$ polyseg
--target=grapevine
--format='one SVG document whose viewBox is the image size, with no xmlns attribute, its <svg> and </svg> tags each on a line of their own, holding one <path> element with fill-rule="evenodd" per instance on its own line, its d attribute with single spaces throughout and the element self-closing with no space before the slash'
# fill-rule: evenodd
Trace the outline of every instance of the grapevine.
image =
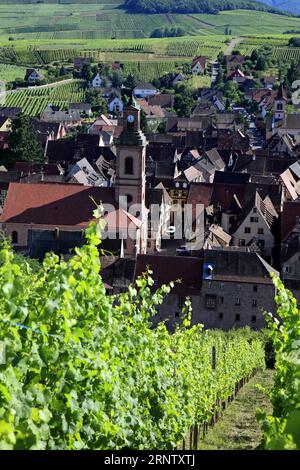
<svg viewBox="0 0 300 470">
<path fill-rule="evenodd" d="M 6 350 L 6 359 L 0 367 L 0 449 L 174 449 L 179 445 L 191 425 L 207 421 L 212 415 L 215 404 L 233 394 L 236 382 L 247 376 L 256 368 L 264 366 L 264 347 L 259 334 L 246 329 L 227 333 L 219 331 L 203 331 L 201 325 L 190 327 L 190 306 L 188 300 L 183 325 L 170 335 L 164 323 L 153 329 L 151 318 L 172 288 L 172 284 L 154 291 L 149 271 L 124 293 L 113 296 L 106 295 L 104 283 L 101 278 L 98 247 L 100 243 L 100 225 L 94 221 L 86 231 L 87 245 L 76 249 L 73 257 L 66 262 L 53 254 L 48 254 L 42 264 L 34 264 L 14 253 L 8 242 L 4 239 L 0 252 L 0 339 Z M 216 352 L 216 365 L 212 366 L 212 347 Z M 94 215 L 98 218 L 102 215 L 97 208 Z"/>
</svg>

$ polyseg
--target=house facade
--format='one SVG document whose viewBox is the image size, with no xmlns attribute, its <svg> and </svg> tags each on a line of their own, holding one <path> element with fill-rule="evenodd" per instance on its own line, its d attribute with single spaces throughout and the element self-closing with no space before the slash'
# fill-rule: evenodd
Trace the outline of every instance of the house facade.
<svg viewBox="0 0 300 470">
<path fill-rule="evenodd" d="M 101 88 L 103 83 L 103 81 L 100 76 L 98 72 L 97 75 L 93 78 L 92 83 L 92 87 L 95 88 Z"/>
<path fill-rule="evenodd" d="M 190 297 L 192 308 L 192 324 L 203 324 L 205 328 L 226 330 L 248 326 L 254 329 L 262 329 L 265 325 L 264 312 L 275 313 L 276 309 L 274 298 L 276 294 L 276 289 L 270 277 L 271 272 L 279 274 L 256 253 L 226 248 L 204 250 L 203 257 L 198 258 L 190 257 L 181 257 L 141 255 L 137 257 L 135 277 L 137 277 L 147 270 L 147 265 L 153 272 L 152 276 L 155 288 L 175 280 L 175 286 L 159 308 L 155 322 L 165 321 L 170 331 L 183 320 L 182 315 L 186 297 Z M 176 284 L 176 280 L 182 281 Z"/>
<path fill-rule="evenodd" d="M 191 71 L 193 75 L 203 75 L 206 69 L 206 57 L 200 56 L 194 58 L 191 67 Z"/>
<path fill-rule="evenodd" d="M 25 81 L 27 81 L 29 85 L 35 85 L 35 84 L 40 82 L 43 78 L 43 76 L 39 69 L 28 69 L 26 70 Z"/>
<path fill-rule="evenodd" d="M 151 83 L 145 82 L 141 82 L 135 87 L 133 91 L 133 95 L 138 98 L 148 98 L 153 96 L 159 93 L 159 92 Z"/>
<path fill-rule="evenodd" d="M 119 114 L 123 112 L 124 105 L 122 100 L 120 98 L 116 97 L 109 102 L 108 106 L 109 112 L 115 114 Z"/>
<path fill-rule="evenodd" d="M 271 262 L 274 243 L 274 235 L 271 229 L 271 225 L 267 218 L 259 208 L 259 205 L 254 205 L 244 218 L 242 218 L 242 222 L 237 226 L 239 227 L 232 232 L 232 245 L 240 247 L 249 246 L 254 241 L 256 242 L 265 258 Z"/>
</svg>

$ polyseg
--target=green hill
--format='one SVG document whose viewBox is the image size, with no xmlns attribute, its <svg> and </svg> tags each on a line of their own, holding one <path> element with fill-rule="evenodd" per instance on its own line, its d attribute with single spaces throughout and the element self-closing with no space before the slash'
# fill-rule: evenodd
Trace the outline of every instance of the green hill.
<svg viewBox="0 0 300 470">
<path fill-rule="evenodd" d="M 294 13 L 295 14 L 300 14 L 300 1 L 298 0 L 261 0 L 261 2 L 262 2 L 269 6 L 281 9 L 282 10 Z"/>
<path fill-rule="evenodd" d="M 234 10 L 222 11 L 217 14 L 199 13 L 163 13 L 155 14 L 137 13 L 121 8 L 124 4 L 118 0 L 98 0 L 97 4 L 88 2 L 61 4 L 53 3 L 21 4 L 21 1 L 8 4 L 0 0 L 0 40 L 2 44 L 23 39 L 30 42 L 45 40 L 75 40 L 122 39 L 149 38 L 156 29 L 166 29 L 179 28 L 185 35 L 196 36 L 222 35 L 229 30 L 231 35 L 268 34 L 280 34 L 289 31 L 300 30 L 300 19 L 295 17 L 269 13 L 264 11 L 244 10 Z"/>
<path fill-rule="evenodd" d="M 145 13 L 183 13 L 181 14 L 190 13 L 201 13 L 216 14 L 222 11 L 227 11 L 241 9 L 263 11 L 267 11 L 273 13 L 277 13 L 280 11 L 275 8 L 254 0 L 125 0 L 125 7 L 131 11 Z"/>
</svg>

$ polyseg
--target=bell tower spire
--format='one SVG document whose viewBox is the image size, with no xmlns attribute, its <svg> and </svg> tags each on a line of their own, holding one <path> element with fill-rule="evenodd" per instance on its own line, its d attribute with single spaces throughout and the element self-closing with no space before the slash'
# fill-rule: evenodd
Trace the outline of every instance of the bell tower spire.
<svg viewBox="0 0 300 470">
<path fill-rule="evenodd" d="M 148 143 L 141 129 L 141 108 L 133 97 L 124 109 L 122 122 L 123 130 L 116 144 L 117 153 L 115 191 L 116 200 L 120 207 L 130 212 L 144 222 L 147 212 L 145 204 L 146 184 L 146 150 Z M 146 253 L 147 238 L 146 227 L 147 223 L 143 224 L 145 228 L 141 229 L 141 247 L 136 251 Z"/>
</svg>

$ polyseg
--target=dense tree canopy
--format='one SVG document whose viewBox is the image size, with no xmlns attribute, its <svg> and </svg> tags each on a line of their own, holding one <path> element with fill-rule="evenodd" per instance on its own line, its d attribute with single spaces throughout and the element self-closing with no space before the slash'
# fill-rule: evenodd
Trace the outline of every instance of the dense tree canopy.
<svg viewBox="0 0 300 470">
<path fill-rule="evenodd" d="M 138 12 L 149 13 L 163 13 L 172 12 L 181 13 L 194 12 L 201 13 L 216 14 L 220 11 L 226 10 L 245 9 L 274 12 L 278 13 L 280 11 L 254 0 L 125 0 L 125 8 Z M 287 15 L 289 13 L 282 13 Z"/>
<path fill-rule="evenodd" d="M 9 149 L 7 157 L 8 161 L 6 162 L 9 166 L 18 161 L 39 162 L 44 162 L 44 152 L 42 146 L 37 140 L 29 117 L 21 114 L 13 121 L 12 130 L 9 140 Z"/>
</svg>

